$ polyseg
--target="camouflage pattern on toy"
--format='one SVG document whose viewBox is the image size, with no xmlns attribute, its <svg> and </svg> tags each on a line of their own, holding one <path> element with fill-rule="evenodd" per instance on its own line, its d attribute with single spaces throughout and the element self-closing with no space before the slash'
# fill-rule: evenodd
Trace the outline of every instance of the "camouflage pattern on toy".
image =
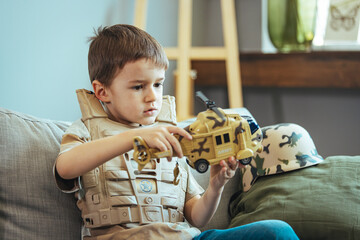
<svg viewBox="0 0 360 240">
<path fill-rule="evenodd" d="M 256 152 L 261 152 L 262 148 L 261 142 L 262 140 L 262 135 L 261 130 L 252 117 L 242 116 L 236 113 L 218 108 L 218 110 L 223 116 L 221 119 L 214 111 L 210 110 L 205 111 L 198 114 L 196 121 L 186 128 L 193 138 L 192 140 L 180 139 L 180 143 L 182 147 L 183 153 L 188 159 L 189 165 L 201 173 L 205 172 L 209 165 L 218 164 L 221 160 L 226 159 L 231 156 L 233 156 L 244 164 L 246 164 L 250 162 Z"/>
<path fill-rule="evenodd" d="M 286 172 L 298 169 L 315 165 L 323 161 L 323 158 L 318 154 L 312 138 L 306 130 L 297 124 L 279 124 L 262 128 L 263 138 L 262 144 L 263 146 L 263 151 L 255 155 L 251 163 L 241 170 L 242 176 L 242 185 L 243 191 L 248 191 L 254 183 L 258 177 Z"/>
<path fill-rule="evenodd" d="M 220 161 L 229 157 L 233 156 L 243 164 L 248 164 L 253 159 L 255 152 L 261 152 L 262 148 L 261 142 L 262 140 L 262 134 L 261 130 L 254 119 L 249 116 L 241 116 L 228 110 L 217 108 L 217 112 L 209 109 L 198 114 L 196 121 L 184 129 L 192 135 L 192 139 L 188 140 L 178 135 L 175 135 L 179 141 L 184 155 L 188 160 L 188 164 L 202 174 L 207 171 L 209 165 L 219 164 Z M 138 162 L 139 172 L 147 162 L 152 158 L 167 157 L 172 156 L 172 151 L 160 152 L 156 149 L 151 149 L 140 137 L 134 137 L 134 159 Z"/>
</svg>

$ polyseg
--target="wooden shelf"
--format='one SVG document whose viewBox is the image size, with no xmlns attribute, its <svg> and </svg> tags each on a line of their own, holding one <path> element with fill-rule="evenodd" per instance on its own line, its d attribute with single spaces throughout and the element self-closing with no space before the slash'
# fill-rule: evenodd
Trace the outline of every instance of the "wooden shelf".
<svg viewBox="0 0 360 240">
<path fill-rule="evenodd" d="M 277 53 L 273 54 L 253 53 L 240 53 L 240 65 L 242 82 L 242 86 L 247 87 L 292 87 L 315 88 L 360 88 L 360 52 L 333 52 L 288 53 L 286 54 Z M 224 61 L 208 61 L 202 60 L 200 61 L 192 61 L 192 69 L 197 70 L 197 78 L 194 83 L 199 86 L 217 86 L 222 85 L 226 86 L 226 73 Z"/>
</svg>

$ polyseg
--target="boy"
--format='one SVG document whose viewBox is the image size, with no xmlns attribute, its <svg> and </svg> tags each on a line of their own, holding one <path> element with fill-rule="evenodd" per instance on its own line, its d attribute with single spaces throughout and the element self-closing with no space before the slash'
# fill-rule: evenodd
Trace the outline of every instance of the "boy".
<svg viewBox="0 0 360 240">
<path fill-rule="evenodd" d="M 89 54 L 89 73 L 94 93 L 83 90 L 77 91 L 82 113 L 82 119 L 75 122 L 67 131 L 63 138 L 59 155 L 55 165 L 55 174 L 58 185 L 63 191 L 76 192 L 86 231 L 82 231 L 87 239 L 191 239 L 195 237 L 223 237 L 232 234 L 215 231 L 205 232 L 199 236 L 200 231 L 184 222 L 184 217 L 192 225 L 196 227 L 204 226 L 211 218 L 215 212 L 224 186 L 233 175 L 240 164 L 233 158 L 221 161 L 219 165 L 212 166 L 209 187 L 201 197 L 203 190 L 195 181 L 184 160 L 172 160 L 150 161 L 140 173 L 132 156 L 132 142 L 134 136 L 141 136 L 151 148 L 156 148 L 162 151 L 171 150 L 180 158 L 183 154 L 179 143 L 173 134 L 178 134 L 190 140 L 192 136 L 183 129 L 175 126 L 175 114 L 174 99 L 162 96 L 165 71 L 168 66 L 168 60 L 160 44 L 147 33 L 133 26 L 120 24 L 107 28 L 99 29 L 97 35 L 91 39 Z M 296 237 L 289 226 L 281 222 L 273 222 L 267 227 L 267 223 L 262 223 L 263 231 L 289 233 Z M 243 232 L 250 232 L 260 224 L 244 227 Z M 172 172 L 177 167 L 180 175 L 174 176 Z M 175 176 L 181 180 L 178 184 L 172 183 Z"/>
</svg>

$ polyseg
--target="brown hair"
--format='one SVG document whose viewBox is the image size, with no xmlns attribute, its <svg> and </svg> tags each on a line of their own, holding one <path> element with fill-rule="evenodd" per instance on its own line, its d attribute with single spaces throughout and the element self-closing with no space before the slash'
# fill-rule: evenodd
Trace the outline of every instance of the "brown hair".
<svg viewBox="0 0 360 240">
<path fill-rule="evenodd" d="M 89 38 L 90 44 L 88 58 L 88 69 L 91 82 L 92 82 L 96 79 L 106 86 L 110 86 L 111 83 L 118 69 L 120 70 L 124 67 L 126 63 L 135 61 L 143 58 L 151 60 L 159 67 L 167 68 L 169 63 L 163 48 L 151 35 L 140 29 L 130 25 L 118 24 L 110 27 L 99 27 L 94 37 Z"/>
</svg>

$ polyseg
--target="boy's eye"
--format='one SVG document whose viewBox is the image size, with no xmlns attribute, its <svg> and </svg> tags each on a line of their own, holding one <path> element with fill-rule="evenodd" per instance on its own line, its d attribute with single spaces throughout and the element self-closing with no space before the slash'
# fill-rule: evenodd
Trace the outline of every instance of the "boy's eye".
<svg viewBox="0 0 360 240">
<path fill-rule="evenodd" d="M 161 82 L 157 82 L 159 83 L 155 83 L 154 86 L 155 87 L 160 87 L 164 84 Z"/>
<path fill-rule="evenodd" d="M 143 88 L 143 86 L 141 85 L 138 85 L 131 87 L 135 90 L 139 90 Z"/>
</svg>

